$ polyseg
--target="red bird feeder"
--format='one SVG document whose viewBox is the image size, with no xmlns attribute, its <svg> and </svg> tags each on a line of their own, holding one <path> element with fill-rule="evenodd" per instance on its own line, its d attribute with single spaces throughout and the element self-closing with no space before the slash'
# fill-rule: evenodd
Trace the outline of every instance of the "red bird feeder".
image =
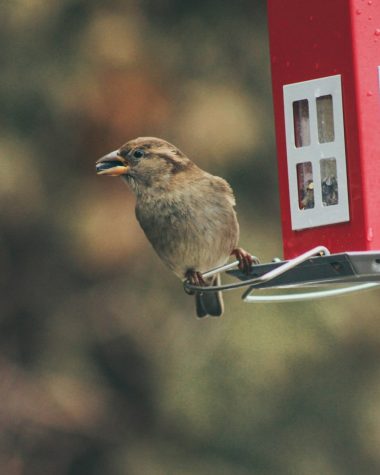
<svg viewBox="0 0 380 475">
<path fill-rule="evenodd" d="M 368 0 L 286 0 L 268 0 L 270 48 L 279 173 L 284 252 L 285 258 L 291 258 L 317 245 L 324 245 L 332 252 L 380 250 L 380 101 L 379 78 L 380 56 L 380 2 Z"/>
<path fill-rule="evenodd" d="M 245 276 L 237 270 L 232 270 L 236 262 L 204 274 L 208 276 L 226 270 L 244 282 L 203 289 L 185 285 L 189 290 L 202 291 L 225 290 L 247 286 L 248 290 L 242 296 L 247 302 L 301 300 L 340 294 L 380 285 L 380 0 L 268 0 L 269 33 L 280 191 L 284 255 L 286 260 L 275 259 L 272 263 L 255 265 L 250 276 Z M 252 296 L 251 292 L 258 289 L 321 286 L 345 283 L 345 287 L 310 292 L 260 296 Z"/>
</svg>

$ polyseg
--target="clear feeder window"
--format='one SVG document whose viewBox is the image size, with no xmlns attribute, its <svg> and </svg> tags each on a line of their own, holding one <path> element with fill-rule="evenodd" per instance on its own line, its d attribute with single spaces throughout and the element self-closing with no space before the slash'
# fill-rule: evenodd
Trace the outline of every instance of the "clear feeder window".
<svg viewBox="0 0 380 475">
<path fill-rule="evenodd" d="M 337 168 L 336 158 L 329 158 L 327 159 L 322 159 L 320 162 L 321 176 L 321 180 L 322 198 L 323 206 L 337 205 L 339 200 L 338 191 Z"/>
<path fill-rule="evenodd" d="M 310 145 L 310 132 L 309 109 L 309 104 L 307 99 L 297 101 L 293 102 L 293 109 L 294 129 L 295 145 L 297 148 L 306 146 Z"/>
<path fill-rule="evenodd" d="M 324 143 L 333 142 L 335 138 L 334 126 L 333 103 L 332 95 L 324 95 L 316 98 L 317 113 L 318 133 L 318 137 L 319 143 Z"/>
<path fill-rule="evenodd" d="M 350 221 L 346 160 L 344 126 L 342 86 L 340 74 L 295 83 L 287 84 L 283 86 L 287 162 L 291 223 L 291 227 L 294 231 Z"/>
<path fill-rule="evenodd" d="M 314 208 L 314 186 L 312 164 L 311 162 L 303 162 L 296 165 L 297 171 L 298 192 L 299 200 L 299 208 L 303 210 L 308 209 Z"/>
</svg>

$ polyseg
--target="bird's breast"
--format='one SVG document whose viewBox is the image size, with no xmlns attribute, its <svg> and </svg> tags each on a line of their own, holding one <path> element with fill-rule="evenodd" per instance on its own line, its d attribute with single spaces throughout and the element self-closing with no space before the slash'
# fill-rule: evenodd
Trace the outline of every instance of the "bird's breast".
<svg viewBox="0 0 380 475">
<path fill-rule="evenodd" d="M 235 213 L 232 206 L 227 200 L 215 199 L 199 199 L 199 196 L 191 196 L 184 194 L 175 197 L 171 196 L 161 199 L 146 198 L 137 202 L 136 211 L 136 216 L 148 239 L 162 260 L 178 275 L 182 277 L 188 269 L 194 269 L 202 272 L 211 268 L 225 263 L 237 242 L 239 232 Z"/>
</svg>

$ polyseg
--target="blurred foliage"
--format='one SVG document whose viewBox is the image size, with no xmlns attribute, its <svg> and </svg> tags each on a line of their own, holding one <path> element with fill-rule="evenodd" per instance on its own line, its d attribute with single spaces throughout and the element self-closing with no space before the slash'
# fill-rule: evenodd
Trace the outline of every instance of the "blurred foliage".
<svg viewBox="0 0 380 475">
<path fill-rule="evenodd" d="M 280 224 L 264 0 L 249 1 L 111 0 L 105 3 L 95 0 L 2 0 L 0 7 L 0 155 L 0 283 L 2 295 L 0 303 L 0 473 L 10 475 L 99 475 L 321 474 L 328 475 L 380 473 L 380 410 L 378 405 L 380 364 L 379 297 L 376 292 L 315 303 L 247 306 L 233 293 L 226 295 L 226 315 L 221 319 L 196 320 L 192 301 L 182 290 L 181 283 L 158 261 L 135 221 L 133 196 L 121 181 L 96 177 L 94 170 L 95 159 L 137 135 L 161 136 L 175 143 L 200 165 L 227 178 L 235 188 L 242 231 L 242 245 L 266 260 L 281 253 Z"/>
</svg>

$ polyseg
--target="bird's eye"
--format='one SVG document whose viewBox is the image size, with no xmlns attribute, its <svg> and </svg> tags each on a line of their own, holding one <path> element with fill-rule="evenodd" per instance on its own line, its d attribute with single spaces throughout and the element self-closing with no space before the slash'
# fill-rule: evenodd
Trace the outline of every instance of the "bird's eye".
<svg viewBox="0 0 380 475">
<path fill-rule="evenodd" d="M 133 157 L 138 159 L 143 157 L 144 155 L 144 151 L 140 149 L 138 149 L 133 152 Z"/>
</svg>

